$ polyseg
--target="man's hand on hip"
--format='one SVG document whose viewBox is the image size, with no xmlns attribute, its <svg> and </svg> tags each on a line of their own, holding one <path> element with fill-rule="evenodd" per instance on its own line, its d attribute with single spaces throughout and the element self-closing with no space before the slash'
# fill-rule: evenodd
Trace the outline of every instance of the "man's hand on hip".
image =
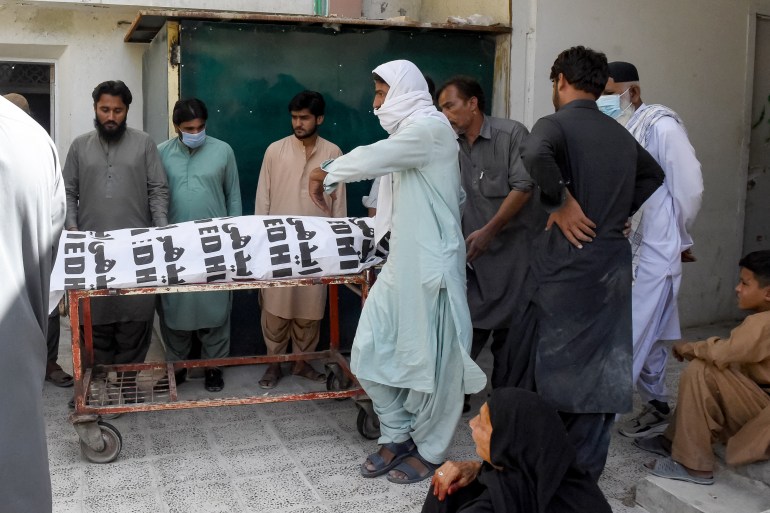
<svg viewBox="0 0 770 513">
<path fill-rule="evenodd" d="M 549 231 L 554 223 L 558 226 L 567 240 L 579 249 L 583 248 L 581 242 L 591 242 L 596 235 L 594 231 L 596 224 L 586 217 L 579 204 L 568 191 L 566 197 L 564 204 L 561 208 L 550 215 L 545 229 Z"/>
</svg>

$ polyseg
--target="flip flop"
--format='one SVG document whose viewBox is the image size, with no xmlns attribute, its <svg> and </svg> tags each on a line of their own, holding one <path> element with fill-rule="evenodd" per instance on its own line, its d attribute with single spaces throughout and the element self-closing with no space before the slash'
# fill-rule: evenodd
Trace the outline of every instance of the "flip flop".
<svg viewBox="0 0 770 513">
<path fill-rule="evenodd" d="M 413 441 L 410 439 L 400 443 L 389 443 L 381 445 L 378 451 L 368 456 L 366 460 L 360 467 L 360 472 L 363 477 L 370 478 L 377 477 L 386 473 L 394 468 L 405 458 L 416 453 L 416 447 Z M 386 462 L 380 453 L 384 448 L 394 454 L 390 462 Z M 370 463 L 376 468 L 372 472 L 366 467 L 366 462 Z"/>
<path fill-rule="evenodd" d="M 387 476 L 387 480 L 396 484 L 408 484 L 420 482 L 431 477 L 440 464 L 434 464 L 426 460 L 415 450 L 414 453 L 403 459 L 403 461 L 393 468 L 391 472 L 395 471 L 399 471 L 406 475 L 406 479 L 396 477 L 390 473 Z M 410 464 L 410 458 L 412 458 L 420 463 L 427 469 L 423 475 L 417 468 Z"/>
<path fill-rule="evenodd" d="M 650 473 L 656 476 L 670 479 L 683 481 L 701 485 L 710 485 L 714 483 L 714 477 L 707 478 L 691 475 L 683 466 L 669 457 L 657 459 L 651 468 L 645 466 Z"/>
<path fill-rule="evenodd" d="M 68 374 L 60 368 L 55 368 L 46 374 L 45 379 L 46 381 L 50 382 L 56 386 L 64 388 L 73 386 L 74 380 L 72 376 Z"/>
<path fill-rule="evenodd" d="M 280 364 L 271 364 L 265 372 L 262 377 L 258 382 L 259 386 L 264 389 L 272 389 L 276 387 L 278 382 L 283 375 Z"/>
<path fill-rule="evenodd" d="M 671 457 L 671 452 L 666 447 L 663 442 L 665 438 L 661 435 L 657 435 L 652 437 L 635 439 L 633 443 L 637 447 L 648 452 L 665 457 Z"/>
</svg>

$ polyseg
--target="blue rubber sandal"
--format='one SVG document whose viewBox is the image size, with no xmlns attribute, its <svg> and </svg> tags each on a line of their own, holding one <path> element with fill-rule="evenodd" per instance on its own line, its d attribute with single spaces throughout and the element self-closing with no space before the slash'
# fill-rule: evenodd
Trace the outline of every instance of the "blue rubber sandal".
<svg viewBox="0 0 770 513">
<path fill-rule="evenodd" d="M 420 482 L 431 477 L 440 464 L 434 464 L 426 460 L 416 451 L 405 459 L 391 470 L 402 472 L 406 477 L 405 479 L 393 476 L 390 472 L 386 480 L 396 484 L 408 484 Z M 415 459 L 427 469 L 423 475 L 421 471 L 409 463 L 410 457 Z"/>
<path fill-rule="evenodd" d="M 653 467 L 646 467 L 651 474 L 664 478 L 683 481 L 701 485 L 711 485 L 715 482 L 713 477 L 705 477 L 695 476 L 689 473 L 682 465 L 670 458 L 661 458 L 655 461 Z"/>
<path fill-rule="evenodd" d="M 378 451 L 368 456 L 366 461 L 361 465 L 360 470 L 362 476 L 369 478 L 377 477 L 388 472 L 398 465 L 403 459 L 412 454 L 416 453 L 416 447 L 413 440 L 409 439 L 400 443 L 389 443 L 381 445 Z M 392 459 L 387 463 L 381 454 L 384 448 L 393 455 Z M 374 466 L 375 470 L 371 471 L 367 468 L 367 462 Z"/>
</svg>

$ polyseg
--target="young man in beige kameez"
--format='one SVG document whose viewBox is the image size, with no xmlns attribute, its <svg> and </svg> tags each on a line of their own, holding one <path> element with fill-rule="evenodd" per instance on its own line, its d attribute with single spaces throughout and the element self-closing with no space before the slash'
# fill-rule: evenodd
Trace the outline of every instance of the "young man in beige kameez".
<svg viewBox="0 0 770 513">
<path fill-rule="evenodd" d="M 303 91 L 294 97 L 288 105 L 292 121 L 293 134 L 271 144 L 266 151 L 259 177 L 255 205 L 255 215 L 328 216 L 312 202 L 308 193 L 308 183 L 309 173 L 326 161 L 341 156 L 342 152 L 336 145 L 320 137 L 316 131 L 324 119 L 325 104 L 322 94 L 311 91 Z M 261 309 L 261 323 L 268 355 L 286 354 L 290 338 L 294 345 L 294 352 L 313 352 L 319 341 L 321 319 L 324 315 L 326 299 L 326 285 L 313 286 L 262 289 L 260 293 Z M 346 199 L 344 186 L 334 195 L 326 198 L 332 217 L 346 217 Z M 270 364 L 259 383 L 260 387 L 270 389 L 275 387 L 283 374 L 279 363 Z M 305 362 L 296 361 L 291 373 L 316 381 L 325 381 L 325 376 Z"/>
</svg>

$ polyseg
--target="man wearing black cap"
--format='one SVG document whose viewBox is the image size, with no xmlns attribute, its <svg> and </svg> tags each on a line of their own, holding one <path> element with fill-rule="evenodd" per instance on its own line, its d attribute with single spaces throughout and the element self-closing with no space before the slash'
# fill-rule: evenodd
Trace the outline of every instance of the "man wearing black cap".
<svg viewBox="0 0 770 513">
<path fill-rule="evenodd" d="M 632 295 L 634 348 L 633 377 L 637 390 L 646 405 L 639 414 L 621 424 L 619 431 L 624 437 L 641 438 L 662 432 L 668 424 L 670 411 L 665 384 L 665 371 L 668 352 L 663 340 L 675 340 L 681 338 L 677 302 L 682 272 L 682 261 L 693 260 L 689 250 L 693 243 L 690 231 L 701 204 L 703 184 L 700 166 L 679 115 L 663 105 L 647 105 L 641 100 L 638 71 L 633 64 L 626 62 L 613 62 L 609 64 L 610 77 L 603 94 L 597 102 L 601 110 L 622 123 L 662 167 L 666 176 L 664 184 L 650 197 L 633 217 L 631 238 L 634 282 Z"/>
</svg>

